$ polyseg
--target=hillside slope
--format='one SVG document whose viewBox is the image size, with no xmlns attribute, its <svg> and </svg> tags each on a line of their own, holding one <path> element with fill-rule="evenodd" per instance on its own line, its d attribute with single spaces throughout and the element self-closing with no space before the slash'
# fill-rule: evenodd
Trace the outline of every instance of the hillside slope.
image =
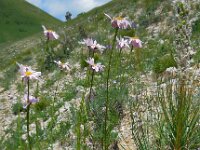
<svg viewBox="0 0 200 150">
<path fill-rule="evenodd" d="M 30 93 L 39 99 L 39 103 L 35 105 L 31 105 L 30 130 L 33 148 L 38 149 L 93 149 L 100 150 L 109 143 L 109 149 L 131 150 L 140 149 L 170 149 L 169 140 L 168 136 L 171 132 L 170 124 L 165 120 L 164 112 L 171 109 L 165 110 L 159 102 L 165 101 L 168 102 L 165 98 L 176 97 L 170 88 L 168 95 L 160 96 L 166 86 L 173 87 L 170 83 L 172 83 L 179 78 L 172 76 L 167 78 L 163 72 L 168 68 L 176 65 L 171 54 L 176 48 L 173 44 L 176 38 L 174 31 L 176 23 L 172 6 L 170 0 L 114 0 L 109 3 L 85 13 L 80 14 L 77 18 L 68 21 L 65 25 L 58 28 L 52 27 L 60 36 L 59 40 L 47 42 L 43 37 L 41 28 L 40 33 L 16 42 L 11 45 L 4 47 L 0 54 L 0 59 L 3 63 L 0 64 L 0 96 L 1 112 L 0 121 L 0 149 L 19 149 L 23 148 L 27 149 L 26 116 L 25 110 L 21 109 L 23 96 L 27 90 L 21 80 L 16 62 L 33 66 L 33 69 L 42 72 L 42 80 L 38 82 L 31 81 L 31 88 Z M 136 36 L 142 40 L 143 48 L 132 50 L 128 48 L 124 49 L 121 54 L 113 43 L 113 56 L 111 61 L 111 49 L 112 39 L 117 39 L 113 36 L 115 31 L 110 25 L 110 21 L 104 14 L 105 12 L 113 17 L 120 16 L 127 17 L 135 22 L 137 29 L 118 30 L 118 37 L 122 36 Z M 97 72 L 93 73 L 86 63 L 86 61 L 91 55 L 88 50 L 88 47 L 78 44 L 80 41 L 89 36 L 108 48 L 101 54 L 97 52 L 94 55 L 94 60 L 105 65 L 105 69 L 102 73 Z M 193 3 L 193 9 L 191 12 L 193 23 L 193 36 L 191 36 L 192 44 L 197 51 L 193 64 L 198 64 L 200 61 L 198 53 L 200 49 L 199 43 L 200 19 L 195 15 L 199 9 L 199 3 Z M 199 142 L 200 132 L 199 123 L 189 136 L 192 135 L 191 141 L 196 149 L 200 147 Z M 196 97 L 193 98 L 194 102 L 188 112 L 199 112 L 199 90 Z M 69 63 L 70 70 L 65 70 L 60 66 L 58 67 L 53 60 Z M 107 79 L 107 73 L 110 61 L 111 65 L 110 79 Z M 177 118 L 184 118 L 178 110 Z M 108 119 L 106 124 L 106 109 L 108 107 Z M 176 125 L 176 119 L 172 122 Z M 187 131 L 191 127 L 186 126 Z M 170 79 L 169 83 L 165 80 Z M 189 143 L 186 139 L 186 145 Z"/>
<path fill-rule="evenodd" d="M 0 3 L 0 34 L 1 32 L 0 40 L 0 44 L 6 42 L 10 41 L 11 42 L 27 37 L 39 32 L 41 29 L 41 24 L 46 24 L 49 26 L 53 26 L 60 25 L 62 22 L 54 18 L 48 14 L 36 7 L 30 4 L 24 0 L 1 0 Z"/>
</svg>

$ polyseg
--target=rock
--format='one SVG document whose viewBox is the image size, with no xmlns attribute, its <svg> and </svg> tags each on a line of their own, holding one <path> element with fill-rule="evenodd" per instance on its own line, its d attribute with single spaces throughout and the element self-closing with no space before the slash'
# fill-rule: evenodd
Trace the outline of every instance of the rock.
<svg viewBox="0 0 200 150">
<path fill-rule="evenodd" d="M 77 86 L 76 89 L 77 97 L 82 97 L 82 96 L 85 92 L 85 90 L 83 86 Z"/>
</svg>

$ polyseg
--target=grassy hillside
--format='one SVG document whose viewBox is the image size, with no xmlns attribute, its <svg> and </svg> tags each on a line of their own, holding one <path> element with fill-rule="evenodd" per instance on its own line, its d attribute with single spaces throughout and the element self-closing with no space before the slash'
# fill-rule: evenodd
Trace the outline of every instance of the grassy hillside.
<svg viewBox="0 0 200 150">
<path fill-rule="evenodd" d="M 12 42 L 32 35 L 41 31 L 41 24 L 45 24 L 51 27 L 53 26 L 60 25 L 61 23 L 62 22 L 54 18 L 48 14 L 34 6 L 30 4 L 24 0 L 1 0 L 0 3 L 0 34 L 1 32 L 0 40 L 0 44 L 6 42 Z"/>
<path fill-rule="evenodd" d="M 200 51 L 199 25 L 200 21 L 198 14 L 200 3 L 195 0 L 191 0 L 191 10 L 187 10 L 184 4 L 177 4 L 178 11 L 176 12 L 170 0 L 113 0 L 103 6 L 96 8 L 73 19 L 58 28 L 53 28 L 60 36 L 60 40 L 48 41 L 44 40 L 41 28 L 39 33 L 4 47 L 0 54 L 0 72 L 0 95 L 1 112 L 0 121 L 0 149 L 28 149 L 29 145 L 33 149 L 49 149 L 104 150 L 135 150 L 174 149 L 178 150 L 185 149 L 198 149 L 200 145 L 200 110 L 199 91 L 200 79 L 199 73 Z M 22 83 L 16 62 L 32 66 L 34 70 L 42 72 L 41 80 Z M 134 21 L 137 27 L 136 29 L 113 29 L 109 19 L 103 14 L 106 13 L 114 17 L 121 15 Z M 116 37 L 137 36 L 142 42 L 143 48 L 138 48 L 131 45 L 125 48 L 117 48 Z M 108 48 L 102 53 L 94 51 L 84 45 L 77 44 L 87 37 L 91 37 Z M 38 98 L 39 102 L 27 109 L 22 108 L 24 93 L 29 93 Z M 99 65 L 90 65 L 85 62 L 89 57 L 93 57 L 95 63 L 100 63 L 105 66 L 103 72 L 96 72 L 93 68 Z M 55 64 L 54 60 L 68 62 L 69 70 Z M 190 27 L 184 31 L 185 24 Z M 184 65 L 184 60 L 187 60 L 188 66 Z M 181 18 L 185 14 L 189 19 Z M 30 142 L 27 136 L 30 131 Z M 29 131 L 25 126 L 30 126 Z M 178 60 L 185 58 L 182 62 Z M 192 55 L 188 54 L 188 49 Z"/>
</svg>

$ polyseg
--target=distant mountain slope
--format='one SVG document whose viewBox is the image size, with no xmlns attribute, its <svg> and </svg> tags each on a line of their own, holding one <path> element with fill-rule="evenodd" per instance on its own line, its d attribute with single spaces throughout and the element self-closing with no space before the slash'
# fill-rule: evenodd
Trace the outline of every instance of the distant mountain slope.
<svg viewBox="0 0 200 150">
<path fill-rule="evenodd" d="M 41 24 L 45 24 L 52 27 L 61 24 L 62 22 L 54 18 L 48 14 L 36 7 L 30 4 L 24 0 L 0 0 L 0 44 L 6 42 L 12 42 L 32 35 L 41 31 Z"/>
</svg>

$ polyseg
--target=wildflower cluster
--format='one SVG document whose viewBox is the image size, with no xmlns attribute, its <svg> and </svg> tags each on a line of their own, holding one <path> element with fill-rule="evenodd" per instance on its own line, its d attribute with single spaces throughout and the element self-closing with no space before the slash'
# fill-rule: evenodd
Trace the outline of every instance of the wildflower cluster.
<svg viewBox="0 0 200 150">
<path fill-rule="evenodd" d="M 21 75 L 22 80 L 25 81 L 27 87 L 27 91 L 24 95 L 23 101 L 24 105 L 23 108 L 26 109 L 27 113 L 26 118 L 27 116 L 26 122 L 27 120 L 27 136 L 29 147 L 30 150 L 32 149 L 32 148 L 29 132 L 29 119 L 30 109 L 30 105 L 38 102 L 39 101 L 38 98 L 36 98 L 30 95 L 30 80 L 39 80 L 41 75 L 41 72 L 37 72 L 33 70 L 32 69 L 30 66 L 25 66 L 21 64 L 17 63 L 17 64 L 19 67 L 19 71 Z"/>
<path fill-rule="evenodd" d="M 29 80 L 40 80 L 41 72 L 37 72 L 33 70 L 32 69 L 30 66 L 26 66 L 18 63 L 17 64 L 19 67 L 19 71 L 21 75 L 22 80 L 27 84 L 28 87 L 29 85 Z M 28 94 L 26 94 L 29 93 L 29 88 L 27 93 L 25 93 L 24 96 L 24 108 L 28 108 L 26 107 L 30 105 L 33 103 L 39 102 L 38 101 L 38 99 Z"/>
<path fill-rule="evenodd" d="M 176 16 L 179 26 L 174 28 L 176 34 L 175 47 L 177 66 L 169 67 L 165 67 L 161 73 L 156 75 L 156 80 L 153 79 L 153 73 L 137 70 L 137 66 L 144 57 L 146 53 L 140 57 L 140 54 L 144 52 L 143 47 L 143 42 L 132 30 L 136 31 L 136 24 L 121 15 L 117 17 L 112 17 L 108 14 L 104 14 L 110 21 L 111 30 L 115 31 L 113 35 L 113 39 L 105 40 L 108 43 L 103 43 L 103 41 L 98 41 L 90 37 L 78 42 L 76 42 L 86 47 L 86 55 L 82 53 L 81 58 L 84 62 L 84 65 L 74 67 L 60 55 L 54 54 L 50 62 L 57 66 L 61 70 L 65 72 L 71 72 L 67 78 L 71 78 L 69 82 L 65 80 L 63 86 L 59 86 L 63 80 L 57 80 L 53 75 L 54 81 L 50 81 L 48 87 L 57 85 L 56 89 L 53 93 L 43 92 L 51 95 L 47 98 L 52 98 L 52 103 L 47 111 L 42 112 L 36 118 L 40 115 L 45 115 L 47 130 L 40 130 L 38 125 L 35 132 L 41 133 L 42 136 L 35 135 L 39 143 L 41 138 L 50 140 L 51 149 L 54 149 L 54 143 L 58 132 L 62 132 L 64 138 L 70 137 L 78 150 L 83 149 L 119 149 L 118 139 L 126 141 L 122 134 L 122 129 L 125 130 L 128 140 L 135 140 L 133 145 L 140 149 L 148 149 L 153 147 L 155 141 L 157 149 L 172 149 L 193 148 L 197 141 L 194 137 L 199 134 L 196 128 L 199 124 L 199 107 L 195 106 L 198 102 L 191 102 L 195 96 L 198 99 L 199 92 L 200 70 L 198 66 L 192 66 L 192 56 L 196 53 L 192 46 L 190 24 L 188 12 L 188 1 L 184 0 L 175 0 L 173 4 L 178 7 Z M 31 105 L 39 102 L 38 94 L 32 94 L 30 83 L 34 81 L 40 81 L 41 73 L 33 70 L 32 67 L 17 63 L 22 80 L 26 86 L 22 102 L 26 117 L 27 142 L 30 150 L 35 142 L 34 136 L 31 137 L 29 132 L 30 114 L 34 114 L 30 111 Z M 53 40 L 57 40 L 61 37 L 55 31 L 46 29 L 45 25 L 41 25 L 46 39 L 47 52 L 54 51 L 48 47 L 51 43 L 55 44 Z M 73 71 L 76 71 L 75 78 L 79 81 L 71 84 L 74 79 L 71 75 Z M 62 131 L 67 130 L 68 124 L 72 129 L 68 135 Z M 67 101 L 73 97 L 78 97 L 74 102 L 69 104 Z M 66 117 L 71 119 L 69 123 L 60 116 L 64 116 L 66 111 Z M 57 96 L 62 98 L 58 104 L 56 100 Z M 109 45 L 109 48 L 97 42 Z M 122 125 L 120 130 L 114 127 Z M 73 88 L 73 94 L 69 93 Z M 131 132 L 127 131 L 131 126 Z M 146 64 L 142 60 L 141 64 Z M 64 88 L 68 90 L 66 94 Z M 70 110 L 71 115 L 67 113 Z M 127 148 L 122 146 L 124 150 Z M 81 95 L 82 99 L 78 98 Z M 40 103 L 42 98 L 40 96 Z M 58 88 L 60 93 L 58 94 Z M 121 132 L 118 134 L 114 133 Z"/>
</svg>

